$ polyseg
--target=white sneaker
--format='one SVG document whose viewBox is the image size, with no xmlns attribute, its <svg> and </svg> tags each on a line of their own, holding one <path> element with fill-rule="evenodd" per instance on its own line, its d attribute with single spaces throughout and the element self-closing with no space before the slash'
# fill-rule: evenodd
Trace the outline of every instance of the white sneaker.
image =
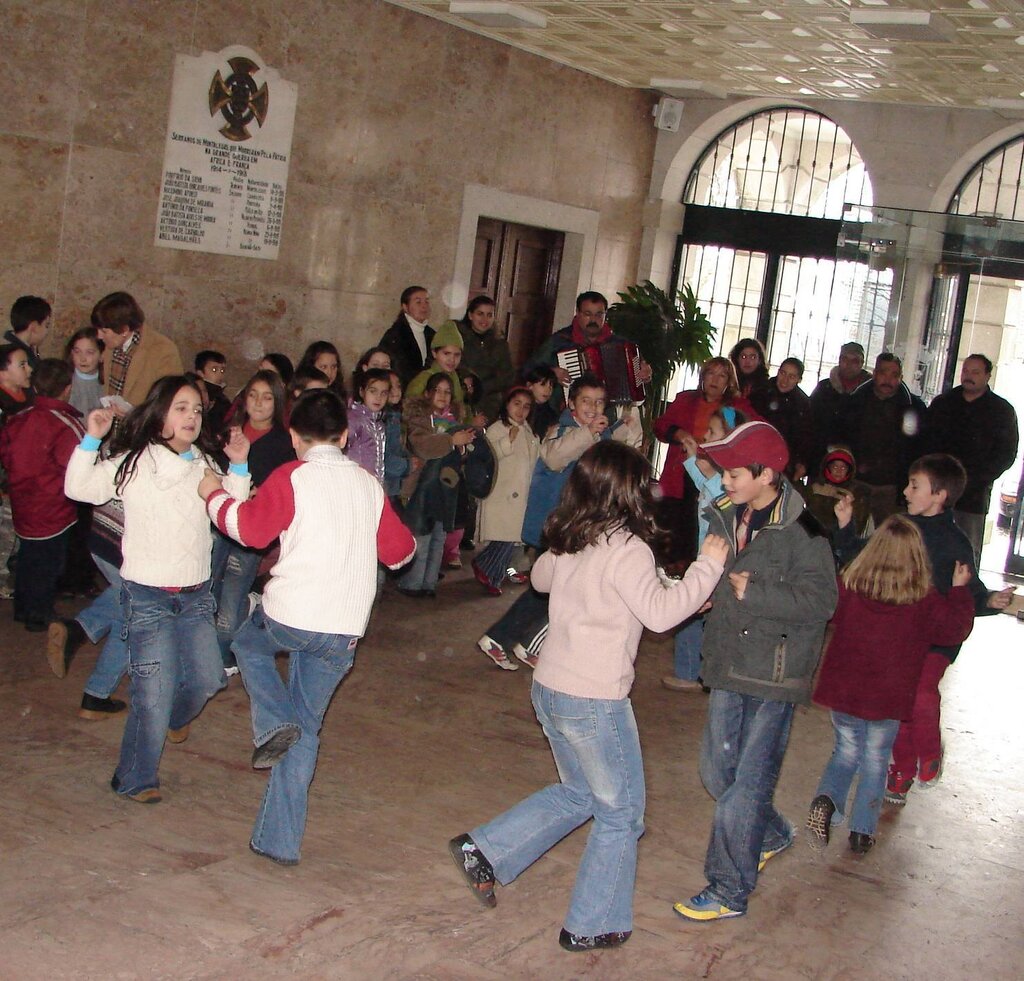
<svg viewBox="0 0 1024 981">
<path fill-rule="evenodd" d="M 240 670 L 238 666 L 234 665 L 235 666 L 229 666 L 224 668 L 225 675 L 229 678 L 234 676 L 240 674 Z"/>
<path fill-rule="evenodd" d="M 503 648 L 495 641 L 486 634 L 478 640 L 477 645 L 480 650 L 497 666 L 503 670 L 512 671 L 518 670 L 518 665 L 514 661 L 510 660 Z"/>
</svg>

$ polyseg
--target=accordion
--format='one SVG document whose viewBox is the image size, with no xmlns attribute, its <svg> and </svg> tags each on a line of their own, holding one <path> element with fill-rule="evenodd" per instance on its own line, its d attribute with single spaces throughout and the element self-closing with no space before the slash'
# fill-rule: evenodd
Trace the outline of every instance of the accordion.
<svg viewBox="0 0 1024 981">
<path fill-rule="evenodd" d="M 573 381 L 589 371 L 605 382 L 608 402 L 614 404 L 638 404 L 644 402 L 646 395 L 646 387 L 637 381 L 640 370 L 641 358 L 638 347 L 631 342 L 609 341 L 601 344 L 584 347 L 574 347 L 557 352 L 557 365 L 568 372 Z"/>
</svg>

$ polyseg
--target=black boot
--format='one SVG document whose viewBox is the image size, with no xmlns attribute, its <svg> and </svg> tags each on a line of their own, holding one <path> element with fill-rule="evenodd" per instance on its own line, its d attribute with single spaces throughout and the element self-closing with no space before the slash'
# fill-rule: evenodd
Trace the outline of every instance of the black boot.
<svg viewBox="0 0 1024 981">
<path fill-rule="evenodd" d="M 92 720 L 101 720 L 123 711 L 126 707 L 126 703 L 121 700 L 110 698 L 100 698 L 85 692 L 82 697 L 81 707 L 79 713 L 80 718 Z"/>
<path fill-rule="evenodd" d="M 871 848 L 875 842 L 874 837 L 865 833 L 855 832 L 851 832 L 849 836 L 850 850 L 856 854 L 866 854 Z"/>
<path fill-rule="evenodd" d="M 78 621 L 73 619 L 69 620 L 59 619 L 49 624 L 47 643 L 47 660 L 52 671 L 59 678 L 65 677 L 72 658 L 82 644 L 90 640 Z"/>
</svg>

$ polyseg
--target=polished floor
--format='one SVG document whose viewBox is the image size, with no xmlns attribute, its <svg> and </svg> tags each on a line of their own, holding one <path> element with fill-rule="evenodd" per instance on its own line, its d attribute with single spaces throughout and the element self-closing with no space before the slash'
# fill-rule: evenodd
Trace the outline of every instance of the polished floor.
<svg viewBox="0 0 1024 981">
<path fill-rule="evenodd" d="M 237 678 L 198 718 L 186 743 L 166 747 L 161 773 L 165 802 L 150 807 L 120 800 L 108 789 L 122 722 L 82 722 L 75 712 L 95 651 L 86 647 L 62 682 L 47 670 L 40 639 L 12 623 L 9 603 L 0 604 L 5 653 L 0 670 L 0 854 L 0 979 L 337 978 L 506 979 L 510 978 L 929 979 L 1024 977 L 1024 732 L 1019 714 L 1024 688 L 1024 624 L 1004 615 L 982 619 L 944 684 L 947 763 L 940 787 L 884 814 L 874 851 L 856 858 L 840 832 L 822 859 L 800 842 L 767 866 L 744 919 L 695 926 L 674 915 L 671 904 L 699 889 L 712 804 L 700 785 L 696 761 L 706 702 L 704 696 L 668 692 L 658 683 L 670 664 L 670 638 L 648 636 L 642 646 L 633 696 L 644 748 L 648 790 L 647 832 L 640 845 L 634 936 L 621 950 L 571 955 L 556 943 L 587 828 L 572 835 L 500 893 L 495 911 L 479 906 L 459 879 L 444 847 L 448 838 L 492 816 L 554 778 L 554 767 L 529 705 L 530 671 L 501 672 L 476 651 L 472 643 L 509 599 L 485 597 L 466 572 L 450 574 L 434 603 L 386 593 L 355 665 L 328 712 L 301 865 L 289 870 L 252 855 L 245 846 L 265 776 L 249 768 L 248 700 Z M 798 714 L 776 799 L 783 812 L 800 824 L 832 745 L 826 713 L 804 708 Z"/>
</svg>

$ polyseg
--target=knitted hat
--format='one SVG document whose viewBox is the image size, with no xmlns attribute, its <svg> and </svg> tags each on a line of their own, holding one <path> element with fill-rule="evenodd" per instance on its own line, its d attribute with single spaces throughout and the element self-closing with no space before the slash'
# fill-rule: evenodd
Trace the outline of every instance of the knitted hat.
<svg viewBox="0 0 1024 981">
<path fill-rule="evenodd" d="M 756 421 L 745 423 L 738 427 L 723 439 L 704 443 L 701 448 L 704 454 L 723 470 L 759 464 L 778 472 L 784 471 L 789 459 L 789 451 L 784 439 L 778 431 L 768 423 Z"/>
<path fill-rule="evenodd" d="M 833 478 L 828 469 L 829 464 L 833 462 L 841 462 L 847 465 L 849 472 L 846 479 L 855 471 L 855 463 L 851 452 L 845 448 L 837 447 L 828 452 L 824 460 L 822 468 L 824 473 L 825 479 L 832 483 L 841 483 L 846 481 L 839 481 Z"/>
<path fill-rule="evenodd" d="M 451 320 L 447 320 L 438 328 L 431 342 L 431 349 L 434 350 L 444 347 L 452 346 L 463 350 L 464 345 L 462 336 L 455 321 Z"/>
</svg>

